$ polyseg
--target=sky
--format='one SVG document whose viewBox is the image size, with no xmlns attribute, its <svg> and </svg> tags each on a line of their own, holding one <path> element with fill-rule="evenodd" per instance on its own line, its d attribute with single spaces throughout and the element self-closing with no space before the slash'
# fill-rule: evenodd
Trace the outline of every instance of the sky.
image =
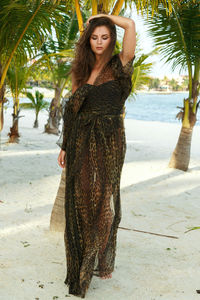
<svg viewBox="0 0 200 300">
<path fill-rule="evenodd" d="M 164 63 L 164 60 L 161 60 L 161 55 L 153 55 L 153 56 L 149 58 L 144 62 L 154 62 L 154 64 L 152 68 L 152 70 L 149 75 L 155 77 L 159 77 L 161 80 L 165 75 L 169 78 L 175 78 L 181 75 L 187 75 L 187 71 L 181 71 L 180 75 L 178 67 L 173 73 L 171 69 L 171 64 L 167 63 Z M 147 26 L 145 25 L 143 20 L 141 16 L 137 14 L 137 10 L 133 7 L 132 11 L 131 12 L 131 17 L 135 22 L 136 27 L 136 31 L 139 35 L 140 39 L 140 46 L 143 50 L 145 54 L 153 50 L 155 47 L 153 44 L 152 38 L 148 35 L 147 30 Z"/>
</svg>

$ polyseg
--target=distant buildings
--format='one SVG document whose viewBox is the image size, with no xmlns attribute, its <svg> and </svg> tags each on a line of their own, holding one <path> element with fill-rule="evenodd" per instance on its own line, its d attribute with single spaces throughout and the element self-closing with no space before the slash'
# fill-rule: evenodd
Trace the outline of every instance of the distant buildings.
<svg viewBox="0 0 200 300">
<path fill-rule="evenodd" d="M 176 91 L 187 91 L 188 89 L 188 76 L 184 75 L 182 75 L 178 76 L 169 78 L 167 76 L 163 76 L 165 77 L 161 79 L 161 78 L 150 77 L 148 84 L 141 86 L 143 87 L 139 90 L 142 91 L 149 91 L 166 92 L 168 93 Z"/>
</svg>

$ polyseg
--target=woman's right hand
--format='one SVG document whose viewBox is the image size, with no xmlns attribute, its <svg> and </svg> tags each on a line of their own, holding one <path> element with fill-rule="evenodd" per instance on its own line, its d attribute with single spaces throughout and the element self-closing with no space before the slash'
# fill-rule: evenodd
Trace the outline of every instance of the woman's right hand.
<svg viewBox="0 0 200 300">
<path fill-rule="evenodd" d="M 66 155 L 66 151 L 65 151 L 61 149 L 58 157 L 58 163 L 61 168 L 65 168 Z"/>
<path fill-rule="evenodd" d="M 95 18 L 102 17 L 108 16 L 105 14 L 100 13 L 102 14 L 93 15 L 88 18 L 86 22 L 87 27 L 88 26 L 90 21 L 91 20 Z"/>
</svg>

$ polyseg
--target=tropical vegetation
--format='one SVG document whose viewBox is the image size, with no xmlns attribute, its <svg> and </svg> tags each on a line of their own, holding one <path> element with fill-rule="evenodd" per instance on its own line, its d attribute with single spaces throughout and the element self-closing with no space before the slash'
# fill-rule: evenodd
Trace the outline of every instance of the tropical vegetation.
<svg viewBox="0 0 200 300">
<path fill-rule="evenodd" d="M 49 105 L 49 102 L 44 100 L 44 95 L 37 90 L 35 92 L 35 98 L 31 92 L 26 92 L 26 94 L 27 98 L 32 102 L 30 103 L 21 103 L 20 106 L 21 108 L 26 109 L 34 109 L 35 111 L 35 119 L 33 127 L 36 128 L 38 128 L 39 125 L 38 120 L 38 116 L 40 111 L 44 109 L 48 109 Z"/>
<path fill-rule="evenodd" d="M 63 14 L 66 10 L 66 6 L 64 4 L 53 1 L 41 1 L 37 0 L 33 1 L 19 0 L 0 0 L 0 26 L 1 30 L 0 39 L 0 132 L 3 127 L 3 106 L 5 102 L 5 81 L 9 66 L 13 60 L 19 64 L 23 65 L 37 54 L 37 52 L 41 47 L 45 40 L 48 33 L 52 34 L 52 29 L 55 21 L 62 22 L 63 18 Z"/>
<path fill-rule="evenodd" d="M 152 90 L 165 91 L 165 90 L 169 92 L 184 91 L 188 91 L 188 85 L 189 83 L 188 76 L 184 75 L 182 77 L 178 78 L 174 78 L 170 79 L 166 76 L 165 75 L 163 79 L 155 77 L 150 77 L 148 83 L 142 87 L 145 88 L 147 90 L 151 91 Z"/>
<path fill-rule="evenodd" d="M 20 117 L 20 113 L 19 102 L 20 104 L 19 96 L 24 90 L 28 76 L 30 70 L 29 69 L 26 65 L 22 66 L 13 61 L 10 65 L 7 74 L 6 81 L 7 85 L 10 89 L 12 95 L 13 101 L 12 126 L 10 127 L 10 131 L 8 134 L 9 138 L 9 142 L 14 143 L 14 142 L 18 142 L 20 136 L 18 128 L 18 122 L 21 116 Z"/>
<path fill-rule="evenodd" d="M 188 83 L 189 94 L 187 98 L 183 99 L 183 108 L 179 114 L 182 120 L 182 126 L 179 138 L 175 149 L 172 155 L 169 165 L 170 167 L 180 169 L 186 171 L 189 165 L 192 134 L 196 121 L 197 110 L 199 105 L 198 99 L 200 87 L 200 3 L 189 0 L 185 0 L 180 3 L 174 3 L 171 15 L 167 16 L 164 7 L 159 6 L 159 13 L 156 12 L 150 23 L 146 22 L 149 28 L 149 33 L 153 38 L 157 46 L 161 46 L 160 52 L 167 62 L 172 62 L 172 68 L 173 72 L 179 66 L 181 71 L 182 69 L 187 70 L 188 74 L 189 84 Z"/>
<path fill-rule="evenodd" d="M 118 15 L 120 12 L 124 3 L 131 5 L 135 3 L 138 11 L 143 11 L 150 7 L 152 8 L 152 14 L 157 11 L 159 3 L 162 3 L 168 12 L 171 13 L 173 0 L 153 0 L 149 1 L 145 0 L 128 0 L 130 1 L 120 0 L 115 1 L 101 0 L 82 1 L 74 0 L 70 1 L 54 0 L 49 1 L 43 0 L 36 0 L 32 1 L 24 0 L 1 0 L 0 5 L 0 26 L 1 30 L 0 39 L 0 132 L 3 128 L 3 106 L 5 102 L 5 81 L 7 72 L 11 61 L 15 58 L 23 64 L 29 59 L 34 56 L 41 47 L 45 40 L 48 33 L 52 34 L 52 29 L 56 21 L 62 23 L 64 15 L 75 9 L 78 21 L 79 30 L 82 31 L 84 26 L 81 10 L 81 6 L 88 10 L 92 9 L 92 14 L 96 14 L 100 12 L 110 13 Z M 177 0 L 178 2 L 182 0 Z"/>
<path fill-rule="evenodd" d="M 46 125 L 45 126 L 45 132 L 48 133 L 59 134 L 59 127 L 61 116 L 61 99 L 63 91 L 69 79 L 70 63 L 73 56 L 73 50 L 75 43 L 77 39 L 78 29 L 78 25 L 76 16 L 75 12 L 73 12 L 64 16 L 64 22 L 62 23 L 55 22 L 54 35 L 49 37 L 45 42 L 39 51 L 38 56 L 42 56 L 39 60 L 42 67 L 47 69 L 50 74 L 50 80 L 53 84 L 54 90 L 55 91 L 54 98 L 52 99 L 49 111 L 49 117 Z"/>
</svg>

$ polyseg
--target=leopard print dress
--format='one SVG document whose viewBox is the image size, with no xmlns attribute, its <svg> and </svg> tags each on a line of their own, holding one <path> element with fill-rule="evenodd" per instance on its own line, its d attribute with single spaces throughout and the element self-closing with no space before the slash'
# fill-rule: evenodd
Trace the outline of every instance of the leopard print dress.
<svg viewBox="0 0 200 300">
<path fill-rule="evenodd" d="M 61 148 L 66 151 L 66 177 L 65 210 L 66 224 L 64 236 L 67 266 L 67 274 L 65 282 L 69 287 L 69 293 L 84 298 L 92 278 L 94 274 L 104 276 L 113 273 L 116 250 L 116 245 L 117 231 L 121 216 L 120 199 L 120 182 L 121 172 L 124 161 L 126 146 L 123 117 L 123 111 L 124 103 L 131 91 L 131 79 L 133 71 L 132 63 L 136 56 L 123 66 L 118 54 L 114 54 L 104 67 L 96 79 L 93 85 L 87 83 L 78 88 L 70 97 L 65 106 L 63 132 L 63 142 Z"/>
</svg>

